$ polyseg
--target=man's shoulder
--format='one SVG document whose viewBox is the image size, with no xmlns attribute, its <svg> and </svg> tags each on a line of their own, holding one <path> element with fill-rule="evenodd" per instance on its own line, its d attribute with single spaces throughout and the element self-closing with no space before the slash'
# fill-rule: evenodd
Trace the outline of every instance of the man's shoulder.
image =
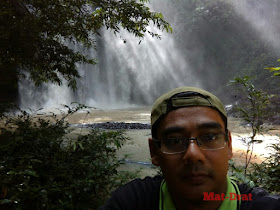
<svg viewBox="0 0 280 210">
<path fill-rule="evenodd" d="M 99 209 L 135 209 L 136 206 L 139 209 L 158 209 L 158 201 L 159 195 L 160 185 L 163 179 L 161 176 L 156 176 L 154 177 L 146 177 L 143 179 L 136 179 L 120 187 L 112 193 L 112 197 Z"/>
<path fill-rule="evenodd" d="M 127 199 L 127 194 L 132 199 L 137 198 L 142 200 L 147 199 L 151 197 L 158 197 L 159 195 L 160 185 L 163 179 L 161 176 L 157 176 L 153 177 L 146 177 L 143 179 L 136 179 L 120 187 L 114 192 L 113 192 L 112 196 L 117 195 L 115 196 L 121 197 L 125 196 Z"/>
<path fill-rule="evenodd" d="M 245 194 L 250 195 L 251 193 L 251 200 L 241 202 L 241 209 L 256 209 L 279 210 L 280 208 L 280 195 L 272 195 L 262 188 L 258 187 L 251 188 L 247 185 L 245 184 L 243 184 L 238 186 L 241 194 Z"/>
</svg>

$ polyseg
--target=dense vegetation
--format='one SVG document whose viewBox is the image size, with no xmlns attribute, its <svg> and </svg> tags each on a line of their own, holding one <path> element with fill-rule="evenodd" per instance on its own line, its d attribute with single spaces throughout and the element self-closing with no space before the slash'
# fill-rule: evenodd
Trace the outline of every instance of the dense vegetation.
<svg viewBox="0 0 280 210">
<path fill-rule="evenodd" d="M 132 173 L 117 170 L 123 160 L 116 158 L 116 152 L 128 138 L 124 134 L 122 131 L 107 131 L 92 130 L 89 134 L 73 136 L 69 135 L 71 131 L 68 124 L 65 122 L 65 118 L 83 107 L 81 105 L 74 108 L 69 108 L 59 119 L 56 115 L 52 115 L 42 118 L 34 118 L 24 111 L 14 116 L 1 115 L 1 126 L 0 141 L 1 139 L 0 150 L 1 157 L 0 162 L 0 209 L 95 209 L 104 202 L 112 190 L 124 183 L 134 176 Z"/>
<path fill-rule="evenodd" d="M 116 159 L 116 151 L 127 139 L 122 132 L 107 132 L 95 130 L 86 135 L 66 138 L 70 131 L 68 125 L 65 121 L 65 117 L 80 109 L 69 109 L 63 119 L 58 119 L 55 114 L 51 115 L 52 120 L 45 119 L 35 119 L 24 111 L 14 116 L 5 113 L 7 106 L 0 104 L 0 119 L 1 123 L 0 140 L 0 209 L 96 209 L 107 197 L 113 189 L 129 179 L 133 175 L 117 170 L 122 160 Z M 82 46 L 88 49 L 95 48 L 95 37 L 99 35 L 99 31 L 102 27 L 110 30 L 116 34 L 123 28 L 141 40 L 146 32 L 153 37 L 161 38 L 159 34 L 155 33 L 147 28 L 151 24 L 162 30 L 171 31 L 170 25 L 163 19 L 162 13 L 151 12 L 146 5 L 146 0 L 130 0 L 126 1 L 110 0 L 87 1 L 83 0 L 35 0 L 2 0 L 0 6 L 0 103 L 12 101 L 16 102 L 18 89 L 17 82 L 22 77 L 28 76 L 36 86 L 46 82 L 61 84 L 62 79 L 66 80 L 72 89 L 77 88 L 76 81 L 80 76 L 77 70 L 77 63 L 95 64 L 94 58 L 69 46 Z"/>
<path fill-rule="evenodd" d="M 229 164 L 230 168 L 229 173 L 235 177 L 238 182 L 248 184 L 252 187 L 257 186 L 262 187 L 272 193 L 280 193 L 280 178 L 280 166 L 279 162 L 280 154 L 280 136 L 276 134 L 278 138 L 277 142 L 269 146 L 271 152 L 269 156 L 259 164 L 257 163 L 251 163 L 252 157 L 253 159 L 254 146 L 267 140 L 258 139 L 257 135 L 262 135 L 267 134 L 269 130 L 273 129 L 270 124 L 272 122 L 270 117 L 278 114 L 278 107 L 275 109 L 269 105 L 275 101 L 271 100 L 276 97 L 279 101 L 279 97 L 275 95 L 271 95 L 261 90 L 256 89 L 252 82 L 252 78 L 245 76 L 243 78 L 237 77 L 230 82 L 237 87 L 237 92 L 241 95 L 243 99 L 233 107 L 238 118 L 240 118 L 243 122 L 244 126 L 248 132 L 248 136 L 240 136 L 239 139 L 247 148 L 242 156 L 246 159 L 244 165 L 237 165 L 231 160 Z"/>
<path fill-rule="evenodd" d="M 68 86 L 76 89 L 76 79 L 80 77 L 76 64 L 81 63 L 94 64 L 95 60 L 84 52 L 80 52 L 68 46 L 70 42 L 74 46 L 82 46 L 88 49 L 95 47 L 95 35 L 99 35 L 99 31 L 102 26 L 110 30 L 114 33 L 118 33 L 122 27 L 137 37 L 143 38 L 146 31 L 152 36 L 159 37 L 161 36 L 146 28 L 153 23 L 157 28 L 168 31 L 172 29 L 163 18 L 162 13 L 151 12 L 149 8 L 145 5 L 146 0 L 137 1 L 133 0 L 125 1 L 109 0 L 58 0 L 34 0 L 1 0 L 0 5 L 0 80 L 1 84 L 0 89 L 0 100 L 4 97 L 9 98 L 11 94 L 16 94 L 17 82 L 22 76 L 27 76 L 37 85 L 47 82 L 55 83 L 61 85 L 63 77 L 68 82 Z"/>
<path fill-rule="evenodd" d="M 54 122 L 43 119 L 34 120 L 25 112 L 15 116 L 1 114 L 1 118 L 0 147 L 0 190 L 0 208 L 15 209 L 82 209 L 95 208 L 103 202 L 113 188 L 117 187 L 129 176 L 116 170 L 122 161 L 116 158 L 116 151 L 124 142 L 126 138 L 121 132 L 109 132 L 93 131 L 86 135 L 67 140 L 65 135 L 70 132 L 67 123 L 53 115 Z M 13 94 L 16 99 L 17 80 L 27 72 L 34 83 L 38 85 L 44 82 L 52 82 L 61 84 L 61 76 L 68 81 L 69 86 L 76 89 L 76 79 L 80 77 L 76 68 L 77 63 L 95 64 L 95 60 L 87 55 L 68 47 L 67 42 L 89 48 L 95 47 L 95 37 L 103 26 L 117 34 L 122 27 L 141 39 L 146 31 L 153 36 L 160 37 L 146 28 L 152 21 L 158 28 L 167 30 L 171 29 L 160 13 L 151 12 L 145 5 L 145 0 L 138 1 L 132 0 L 127 1 L 107 0 L 94 1 L 74 0 L 49 1 L 39 0 L 1 0 L 0 7 L 0 99 L 8 98 Z M 248 118 L 248 112 L 254 116 L 250 109 L 242 104 L 248 95 L 232 91 L 231 87 L 225 87 L 229 80 L 237 75 L 255 76 L 252 83 L 261 90 L 276 95 L 270 103 L 275 106 L 273 116 L 279 116 L 279 108 L 276 104 L 280 91 L 279 78 L 272 77 L 265 68 L 275 66 L 280 52 L 259 36 L 257 31 L 242 16 L 238 15 L 234 7 L 225 0 L 204 1 L 200 0 L 170 0 L 160 3 L 163 8 L 173 10 L 166 16 L 174 29 L 175 46 L 181 52 L 183 59 L 187 60 L 195 75 L 204 83 L 206 88 L 221 95 L 226 91 L 231 93 L 224 97 L 226 101 L 239 101 L 242 119 L 253 124 L 252 129 L 259 129 L 258 118 Z M 279 144 L 274 144 L 271 156 L 261 164 L 253 164 L 253 170 L 243 176 L 243 181 L 258 184 L 260 183 L 270 191 L 279 192 Z M 257 8 L 262 1 L 249 0 L 252 4 L 252 9 Z M 234 174 L 244 174 L 244 168 L 235 168 Z M 256 139 L 250 138 L 248 152 L 252 143 Z M 267 0 L 266 2 L 273 5 L 275 1 Z M 278 74 L 278 66 L 272 69 Z M 267 114 L 265 109 L 259 114 Z"/>
<path fill-rule="evenodd" d="M 271 153 L 270 151 L 270 156 L 264 160 L 261 164 L 254 163 L 252 167 L 252 173 L 250 174 L 250 178 L 257 186 L 262 187 L 272 193 L 276 193 L 279 194 L 280 192 L 280 143 L 278 142 L 279 143 L 270 145 Z"/>
<path fill-rule="evenodd" d="M 61 84 L 61 74 L 67 81 L 70 86 L 75 87 L 76 81 L 79 76 L 75 64 L 82 62 L 95 62 L 94 58 L 90 57 L 85 51 L 79 52 L 67 47 L 67 42 L 77 46 L 88 48 L 95 46 L 95 41 L 102 42 L 102 40 L 93 35 L 101 33 L 100 28 L 112 29 L 117 34 L 122 26 L 136 36 L 143 37 L 149 23 L 153 23 L 161 29 L 170 30 L 169 26 L 162 17 L 161 13 L 151 12 L 145 5 L 146 1 L 99 1 L 86 1 L 89 6 L 83 6 L 85 1 L 23 1 L 6 0 L 1 2 L 0 22 L 4 24 L 0 25 L 1 34 L 0 57 L 0 82 L 5 91 L 0 90 L 3 97 L 8 98 L 17 93 L 17 82 L 10 84 L 12 80 L 17 81 L 19 68 L 31 73 L 29 75 L 35 83 L 50 82 Z M 183 78 L 188 76 L 189 72 L 199 79 L 205 88 L 216 93 L 228 103 L 235 99 L 235 95 L 223 94 L 224 90 L 231 91 L 227 84 L 229 80 L 236 76 L 256 76 L 253 80 L 255 85 L 268 93 L 279 94 L 280 90 L 277 80 L 267 73 L 263 68 L 276 66 L 279 58 L 279 44 L 270 42 L 264 39 L 258 30 L 234 8 L 232 1 L 224 0 L 215 0 L 211 1 L 193 0 L 183 1 L 173 0 L 161 2 L 154 0 L 150 2 L 156 11 L 161 11 L 173 28 L 172 37 L 174 41 L 176 50 L 182 55 L 182 59 L 188 63 L 185 74 L 178 75 Z M 274 11 L 280 5 L 273 0 L 264 1 L 245 0 L 251 7 L 251 11 L 260 11 L 263 19 L 271 20 L 272 26 L 279 18 L 279 13 Z M 153 80 L 156 87 L 165 82 L 161 76 Z M 142 93 L 136 83 L 132 93 Z M 132 81 L 135 77 L 134 72 L 130 72 Z M 279 33 L 276 28 L 273 32 L 275 36 Z M 150 35 L 156 35 L 151 30 Z M 266 32 L 269 37 L 272 32 Z"/>
</svg>

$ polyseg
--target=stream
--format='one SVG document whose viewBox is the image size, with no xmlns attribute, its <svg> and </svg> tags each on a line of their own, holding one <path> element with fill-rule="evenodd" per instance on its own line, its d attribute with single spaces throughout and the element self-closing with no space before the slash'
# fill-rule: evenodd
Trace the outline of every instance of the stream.
<svg viewBox="0 0 280 210">
<path fill-rule="evenodd" d="M 93 128 L 114 129 L 124 129 L 129 139 L 118 152 L 118 157 L 120 158 L 127 154 L 125 164 L 120 168 L 123 170 L 130 170 L 141 169 L 140 176 L 144 177 L 148 175 L 152 176 L 157 173 L 158 169 L 151 164 L 148 144 L 148 140 L 151 136 L 150 125 L 150 107 L 138 107 L 134 108 L 105 110 L 89 110 L 89 113 L 83 112 L 76 113 L 66 119 L 74 127 L 78 129 L 89 129 Z M 231 131 L 234 157 L 233 155 L 234 162 L 241 164 L 244 160 L 244 151 L 246 150 L 246 146 L 239 140 L 242 137 L 248 136 L 248 129 L 240 125 L 241 123 L 240 119 L 229 117 L 228 120 L 228 126 Z M 256 139 L 266 140 L 260 144 L 255 144 L 254 149 L 254 156 L 251 162 L 256 162 L 260 163 L 266 156 L 268 156 L 270 151 L 267 147 L 269 144 L 278 142 L 280 138 L 276 136 L 279 134 L 280 126 L 275 126 L 275 129 L 264 135 L 257 136 Z"/>
</svg>

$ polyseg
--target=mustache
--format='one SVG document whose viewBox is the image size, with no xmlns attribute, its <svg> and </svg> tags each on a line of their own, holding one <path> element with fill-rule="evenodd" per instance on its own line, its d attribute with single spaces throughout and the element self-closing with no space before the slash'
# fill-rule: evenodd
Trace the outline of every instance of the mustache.
<svg viewBox="0 0 280 210">
<path fill-rule="evenodd" d="M 213 176 L 214 175 L 214 171 L 213 170 L 208 168 L 201 164 L 187 164 L 189 165 L 185 165 L 182 171 L 182 176 L 187 177 L 189 177 L 199 175 Z"/>
</svg>

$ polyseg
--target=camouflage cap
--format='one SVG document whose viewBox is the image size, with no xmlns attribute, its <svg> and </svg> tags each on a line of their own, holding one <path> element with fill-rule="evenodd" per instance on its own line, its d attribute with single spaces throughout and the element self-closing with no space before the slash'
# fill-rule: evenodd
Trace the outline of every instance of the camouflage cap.
<svg viewBox="0 0 280 210">
<path fill-rule="evenodd" d="M 157 99 L 154 104 L 151 113 L 151 125 L 153 126 L 158 119 L 162 116 L 175 109 L 192 106 L 206 106 L 211 107 L 217 110 L 218 111 L 227 119 L 227 117 L 224 106 L 222 103 L 216 96 L 209 92 L 199 88 L 193 87 L 181 87 L 174 89 L 164 94 Z"/>
</svg>

